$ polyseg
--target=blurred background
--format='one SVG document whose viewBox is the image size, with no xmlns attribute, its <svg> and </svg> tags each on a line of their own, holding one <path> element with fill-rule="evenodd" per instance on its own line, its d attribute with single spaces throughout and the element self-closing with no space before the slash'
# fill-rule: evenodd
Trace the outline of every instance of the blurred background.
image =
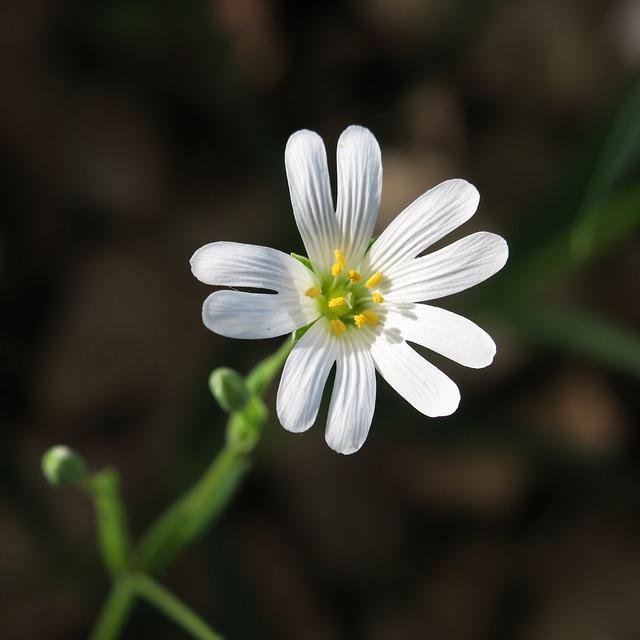
<svg viewBox="0 0 640 640">
<path fill-rule="evenodd" d="M 384 185 L 380 229 L 420 193 L 449 177 L 466 177 L 483 194 L 478 214 L 453 239 L 480 229 L 499 232 L 511 243 L 511 261 L 493 280 L 440 304 L 470 317 L 492 334 L 498 345 L 496 361 L 488 370 L 472 370 L 432 357 L 462 388 L 462 405 L 451 418 L 429 420 L 380 383 L 376 414 L 367 444 L 357 455 L 344 458 L 325 447 L 322 420 L 304 436 L 289 434 L 271 417 L 250 475 L 216 528 L 173 565 L 163 581 L 227 638 L 414 640 L 632 640 L 640 637 L 640 442 L 638 434 L 640 219 L 640 0 L 345 0 L 337 3 L 254 0 L 8 0 L 0 6 L 0 152 L 2 320 L 0 467 L 0 615 L 3 637 L 14 639 L 85 639 L 109 586 L 96 547 L 91 503 L 78 491 L 53 490 L 40 476 L 40 455 L 52 444 L 66 443 L 82 452 L 93 470 L 116 465 L 135 535 L 200 474 L 224 440 L 224 416 L 206 389 L 209 370 L 224 363 L 245 372 L 281 343 L 228 341 L 204 329 L 199 308 L 209 289 L 192 278 L 187 261 L 197 247 L 222 238 L 302 252 L 288 199 L 282 152 L 290 133 L 305 126 L 324 136 L 332 168 L 338 134 L 352 122 L 371 128 L 383 149 Z M 139 602 L 122 638 L 186 638 L 158 612 Z M 266 400 L 273 409 L 275 384 Z"/>
</svg>

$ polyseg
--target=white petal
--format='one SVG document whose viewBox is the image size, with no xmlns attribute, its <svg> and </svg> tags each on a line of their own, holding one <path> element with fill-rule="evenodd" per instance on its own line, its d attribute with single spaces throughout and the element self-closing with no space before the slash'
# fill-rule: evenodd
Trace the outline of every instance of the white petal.
<svg viewBox="0 0 640 640">
<path fill-rule="evenodd" d="M 318 316 L 317 307 L 313 300 L 301 298 L 295 294 L 281 294 L 250 293 L 237 291 L 223 290 L 211 294 L 204 302 L 202 311 L 203 321 L 206 327 L 220 335 L 233 338 L 250 339 L 258 339 L 280 336 L 291 332 L 310 323 Z"/>
<path fill-rule="evenodd" d="M 453 179 L 444 182 L 431 189 L 418 198 L 398 215 L 376 240 L 367 255 L 368 263 L 373 271 L 385 271 L 394 264 L 405 259 L 413 258 L 465 222 L 475 213 L 479 202 L 479 194 L 476 188 L 465 180 Z"/>
<path fill-rule="evenodd" d="M 328 270 L 333 260 L 333 251 L 337 248 L 338 234 L 338 225 L 333 206 L 325 147 L 319 135 L 313 131 L 301 130 L 290 136 L 285 151 L 285 163 L 293 211 L 296 222 L 309 257 L 312 262 Z"/>
<path fill-rule="evenodd" d="M 302 432 L 312 426 L 317 416 L 327 378 L 336 358 L 335 341 L 329 330 L 327 321 L 322 317 L 305 333 L 290 353 L 285 364 L 277 395 L 277 415 L 284 428 L 293 432 Z"/>
<path fill-rule="evenodd" d="M 356 452 L 364 443 L 368 434 L 374 412 L 376 391 L 375 370 L 368 346 L 364 340 L 358 340 L 352 330 L 335 340 L 338 347 L 336 375 L 330 405 L 325 435 L 326 442 L 333 450 L 346 455 Z"/>
<path fill-rule="evenodd" d="M 403 339 L 418 344 L 444 356 L 462 365 L 474 368 L 486 367 L 491 363 L 496 352 L 496 345 L 487 333 L 471 321 L 459 315 L 443 309 L 422 304 L 406 303 L 407 304 L 389 305 L 385 324 L 385 328 L 398 329 Z"/>
<path fill-rule="evenodd" d="M 347 265 L 357 265 L 361 261 L 373 233 L 379 210 L 382 187 L 382 168 L 380 148 L 373 134 L 365 128 L 358 126 L 350 126 L 340 136 L 337 148 L 337 216 L 340 224 L 342 249 L 345 254 Z"/>
<path fill-rule="evenodd" d="M 508 249 L 506 241 L 498 235 L 485 232 L 480 232 L 466 237 L 442 249 L 428 255 L 395 265 L 385 272 L 381 290 L 390 302 L 416 302 L 436 299 L 462 291 L 487 279 L 501 269 L 507 261 Z"/>
<path fill-rule="evenodd" d="M 192 272 L 202 282 L 212 285 L 261 288 L 284 292 L 297 290 L 303 292 L 315 283 L 314 277 L 310 270 L 289 255 L 273 248 L 230 242 L 214 242 L 202 247 L 195 252 L 190 261 Z"/>
<path fill-rule="evenodd" d="M 430 417 L 434 417 L 450 415 L 457 409 L 460 398 L 459 390 L 452 380 L 416 352 L 404 340 L 394 343 L 390 342 L 382 335 L 372 344 L 371 351 L 377 369 L 385 380 L 418 411 Z"/>
</svg>

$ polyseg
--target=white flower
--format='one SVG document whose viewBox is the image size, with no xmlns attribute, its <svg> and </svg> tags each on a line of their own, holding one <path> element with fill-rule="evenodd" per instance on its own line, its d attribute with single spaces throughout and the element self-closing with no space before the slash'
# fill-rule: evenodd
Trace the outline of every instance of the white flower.
<svg viewBox="0 0 640 640">
<path fill-rule="evenodd" d="M 424 193 L 397 217 L 367 251 L 377 218 L 381 198 L 382 172 L 380 149 L 374 136 L 365 128 L 350 125 L 339 138 L 337 150 L 337 205 L 334 210 L 324 145 L 318 134 L 304 129 L 293 134 L 286 145 L 285 162 L 294 216 L 313 270 L 288 254 L 271 248 L 227 242 L 215 242 L 198 249 L 190 261 L 194 275 L 205 284 L 266 289 L 277 294 L 224 290 L 213 292 L 203 304 L 203 322 L 210 330 L 227 337 L 253 339 L 275 337 L 311 325 L 293 348 L 285 364 L 277 396 L 277 414 L 282 425 L 291 432 L 303 432 L 315 422 L 328 375 L 335 363 L 336 372 L 326 428 L 326 441 L 331 448 L 345 455 L 355 452 L 363 445 L 373 419 L 376 391 L 375 370 L 417 410 L 430 417 L 450 415 L 457 409 L 461 395 L 454 382 L 409 346 L 411 341 L 466 366 L 478 368 L 491 364 L 497 348 L 489 335 L 469 320 L 448 311 L 419 303 L 453 294 L 480 283 L 501 269 L 508 257 L 507 243 L 500 236 L 485 232 L 475 233 L 425 256 L 418 255 L 474 215 L 480 199 L 477 190 L 464 180 L 449 180 Z"/>
</svg>

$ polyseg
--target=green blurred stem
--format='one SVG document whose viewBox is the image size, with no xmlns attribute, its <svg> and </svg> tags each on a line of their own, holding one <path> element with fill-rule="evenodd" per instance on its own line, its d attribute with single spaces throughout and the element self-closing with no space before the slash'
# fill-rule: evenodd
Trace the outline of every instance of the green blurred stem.
<svg viewBox="0 0 640 640">
<path fill-rule="evenodd" d="M 118 637 L 131 611 L 137 596 L 145 599 L 195 638 L 201 640 L 222 640 L 222 636 L 213 631 L 206 622 L 179 599 L 151 578 L 143 574 L 130 573 L 116 580 L 109 596 L 105 602 L 95 626 L 90 635 L 89 640 L 112 640 Z"/>
<path fill-rule="evenodd" d="M 134 603 L 135 595 L 132 582 L 128 575 L 119 579 L 115 582 L 109 595 L 103 606 L 95 625 L 89 637 L 89 640 L 111 640 L 117 637 L 126 621 Z"/>
<path fill-rule="evenodd" d="M 143 575 L 135 575 L 133 579 L 133 587 L 136 593 L 153 605 L 194 637 L 200 640 L 222 640 L 222 636 L 214 632 L 203 619 L 194 612 L 175 596 L 150 577 Z"/>
<path fill-rule="evenodd" d="M 535 247 L 532 252 L 515 254 L 496 288 L 498 293 L 502 292 L 502 297 L 510 299 L 515 291 L 522 291 L 557 281 L 561 277 L 569 275 L 578 268 L 584 265 L 586 261 L 606 252 L 631 235 L 640 223 L 640 185 L 636 185 L 612 196 L 606 201 L 594 205 L 594 217 L 607 222 L 600 227 L 598 234 L 590 240 L 589 252 L 571 256 L 570 248 L 572 228 L 565 228 Z"/>
<path fill-rule="evenodd" d="M 247 385 L 254 394 L 243 411 L 231 414 L 227 426 L 227 442 L 200 479 L 156 520 L 144 535 L 134 553 L 133 564 L 136 568 L 153 573 L 161 571 L 187 546 L 205 532 L 219 516 L 228 504 L 251 465 L 250 455 L 258 441 L 262 425 L 268 414 L 260 397 L 280 370 L 294 343 L 289 339 L 278 351 L 261 362 L 247 377 Z"/>
<path fill-rule="evenodd" d="M 597 247 L 599 234 L 608 224 L 608 218 L 603 214 L 607 209 L 601 205 L 609 199 L 617 181 L 632 169 L 640 154 L 640 119 L 637 115 L 640 111 L 640 81 L 636 81 L 619 109 L 603 146 L 589 182 L 571 234 L 571 246 L 572 254 L 579 263 L 585 260 Z"/>
<path fill-rule="evenodd" d="M 243 410 L 229 414 L 226 443 L 199 480 L 155 521 L 144 535 L 134 551 L 130 554 L 130 538 L 119 494 L 119 478 L 114 470 L 108 469 L 97 474 L 87 480 L 84 487 L 94 500 L 99 540 L 105 564 L 114 578 L 113 588 L 104 605 L 89 640 L 112 640 L 118 636 L 137 596 L 144 598 L 196 638 L 202 640 L 221 640 L 221 636 L 214 632 L 203 620 L 176 597 L 145 573 L 161 571 L 190 544 L 207 530 L 226 507 L 243 477 L 250 468 L 250 455 L 258 442 L 263 424 L 268 414 L 261 397 L 282 367 L 295 342 L 293 339 L 287 341 L 272 355 L 266 358 L 247 375 L 246 383 L 252 395 Z"/>
<path fill-rule="evenodd" d="M 291 351 L 295 343 L 295 339 L 290 339 L 285 341 L 282 345 L 276 352 L 264 359 L 247 375 L 246 382 L 250 390 L 259 396 L 263 395 L 283 366 L 288 355 Z"/>
<path fill-rule="evenodd" d="M 587 356 L 626 373 L 640 376 L 640 338 L 629 331 L 619 328 L 596 316 L 584 312 L 524 302 L 513 301 L 508 305 L 501 305 L 504 314 L 521 333 L 521 337 L 559 347 L 572 352 Z"/>
<path fill-rule="evenodd" d="M 183 548 L 195 539 L 211 525 L 230 500 L 241 479 L 250 467 L 248 457 L 227 444 L 216 457 L 199 481 L 194 485 L 159 517 L 142 538 L 135 552 L 134 561 L 135 566 L 151 572 L 158 572 L 167 566 Z"/>
<path fill-rule="evenodd" d="M 113 469 L 106 469 L 95 474 L 87 480 L 84 487 L 91 497 L 94 504 L 99 545 L 105 565 L 112 576 L 117 577 L 127 570 L 128 558 L 131 545 L 131 540 L 125 512 L 121 501 L 119 487 L 120 483 L 118 473 Z"/>
</svg>

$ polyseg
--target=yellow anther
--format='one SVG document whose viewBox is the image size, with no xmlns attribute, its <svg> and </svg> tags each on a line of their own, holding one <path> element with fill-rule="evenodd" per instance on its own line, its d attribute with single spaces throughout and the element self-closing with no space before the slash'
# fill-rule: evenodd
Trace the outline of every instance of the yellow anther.
<svg viewBox="0 0 640 640">
<path fill-rule="evenodd" d="M 340 336 L 344 334 L 346 330 L 346 325 L 339 319 L 333 319 L 329 324 L 332 334 L 336 336 Z"/>
<path fill-rule="evenodd" d="M 354 322 L 357 328 L 361 328 L 367 324 L 367 319 L 365 315 L 361 313 L 354 316 Z"/>
<path fill-rule="evenodd" d="M 313 299 L 319 297 L 322 293 L 322 289 L 318 287 L 309 287 L 305 292 L 305 296 L 306 296 Z"/>
<path fill-rule="evenodd" d="M 384 302 L 384 299 L 382 295 L 378 292 L 374 292 L 372 295 L 372 301 L 377 304 L 380 304 Z"/>
<path fill-rule="evenodd" d="M 332 276 L 336 276 L 340 274 L 342 270 L 345 266 L 345 259 L 344 255 L 342 251 L 338 249 L 334 250 L 335 262 L 332 266 L 331 272 Z"/>
<path fill-rule="evenodd" d="M 377 313 L 371 310 L 367 309 L 363 310 L 362 314 L 366 319 L 367 323 L 373 326 L 379 325 L 379 317 Z"/>
<path fill-rule="evenodd" d="M 348 273 L 348 279 L 353 282 L 359 282 L 362 278 L 361 274 L 358 272 L 354 270 L 349 270 Z"/>
<path fill-rule="evenodd" d="M 344 305 L 346 304 L 345 298 L 342 296 L 338 296 L 340 297 L 336 297 L 329 300 L 328 305 L 329 308 L 332 308 Z"/>
<path fill-rule="evenodd" d="M 373 288 L 378 285 L 378 284 L 382 278 L 382 273 L 378 271 L 378 272 L 374 273 L 371 277 L 369 277 L 365 283 L 365 287 L 369 288 L 369 289 Z"/>
</svg>

